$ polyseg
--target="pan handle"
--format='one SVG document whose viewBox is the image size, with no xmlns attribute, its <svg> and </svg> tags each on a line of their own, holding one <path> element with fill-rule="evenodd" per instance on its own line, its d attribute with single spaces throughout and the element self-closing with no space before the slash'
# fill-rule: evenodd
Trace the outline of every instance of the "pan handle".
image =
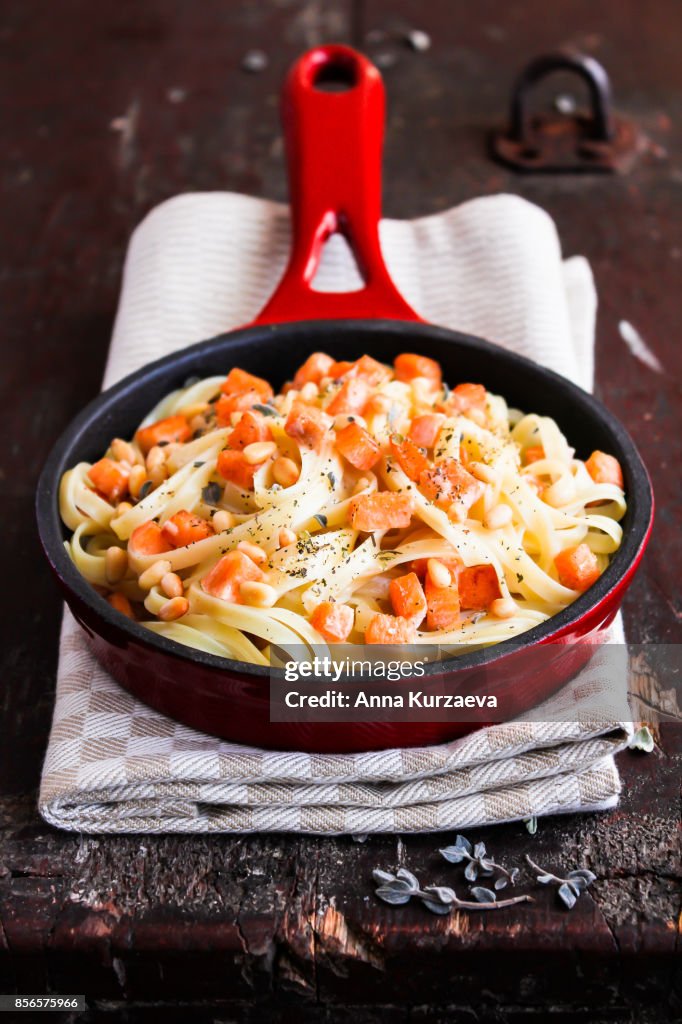
<svg viewBox="0 0 682 1024">
<path fill-rule="evenodd" d="M 283 119 L 287 149 L 292 223 L 292 248 L 285 276 L 254 323 L 266 323 L 311 319 L 384 318 L 416 321 L 420 319 L 398 291 L 389 274 L 380 249 L 378 228 L 381 212 L 381 164 L 385 103 L 384 85 L 376 67 L 360 53 L 343 45 L 325 45 L 310 50 L 292 66 L 283 89 Z M 336 231 L 344 236 L 354 254 L 365 283 L 355 292 L 320 292 L 311 287 L 326 240 Z M 324 84 L 341 85 L 342 91 L 326 91 Z"/>
</svg>

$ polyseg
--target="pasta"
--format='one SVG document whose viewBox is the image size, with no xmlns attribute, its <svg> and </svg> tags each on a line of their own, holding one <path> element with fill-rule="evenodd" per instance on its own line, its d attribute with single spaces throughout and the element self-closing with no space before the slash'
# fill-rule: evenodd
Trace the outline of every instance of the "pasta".
<svg viewBox="0 0 682 1024">
<path fill-rule="evenodd" d="M 130 442 L 116 437 L 100 461 L 78 464 L 64 474 L 60 486 L 60 513 L 71 534 L 65 546 L 78 571 L 118 610 L 159 635 L 215 655 L 266 665 L 272 644 L 286 651 L 303 644 L 316 650 L 328 643 L 435 643 L 447 654 L 468 652 L 516 636 L 560 612 L 596 581 L 621 543 L 621 521 L 626 509 L 621 469 L 615 457 L 599 451 L 580 461 L 552 418 L 516 411 L 479 384 L 444 385 L 439 364 L 424 356 L 403 352 L 390 368 L 365 355 L 354 362 L 338 362 L 322 352 L 312 354 L 277 396 L 265 380 L 234 367 L 228 375 L 193 381 L 164 398 L 145 419 Z"/>
</svg>

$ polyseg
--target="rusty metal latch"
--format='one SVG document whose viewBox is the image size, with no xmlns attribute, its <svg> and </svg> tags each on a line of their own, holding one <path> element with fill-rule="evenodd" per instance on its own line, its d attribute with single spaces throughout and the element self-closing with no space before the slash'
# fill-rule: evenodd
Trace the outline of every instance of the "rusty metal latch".
<svg viewBox="0 0 682 1024">
<path fill-rule="evenodd" d="M 641 138 L 633 122 L 614 114 L 612 109 L 610 80 L 605 68 L 591 56 L 560 52 L 536 57 L 523 70 L 514 87 L 511 99 L 509 126 L 507 131 L 495 135 L 492 141 L 495 156 L 504 163 L 526 172 L 608 172 L 628 170 L 639 151 Z M 591 109 L 588 115 L 572 112 L 532 113 L 529 102 L 535 86 L 548 75 L 560 70 L 572 72 L 583 79 L 588 87 Z"/>
</svg>

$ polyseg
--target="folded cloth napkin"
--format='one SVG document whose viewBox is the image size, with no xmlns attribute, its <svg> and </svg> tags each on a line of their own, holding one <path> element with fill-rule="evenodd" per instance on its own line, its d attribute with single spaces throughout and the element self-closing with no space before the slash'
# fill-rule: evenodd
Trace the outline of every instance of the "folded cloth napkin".
<svg viewBox="0 0 682 1024">
<path fill-rule="evenodd" d="M 40 814 L 57 827 L 87 832 L 217 832 L 292 831 L 319 834 L 434 831 L 571 811 L 605 809 L 617 803 L 620 779 L 612 756 L 628 742 L 629 726 L 616 715 L 596 720 L 584 694 L 600 691 L 599 654 L 578 679 L 578 686 L 557 698 L 573 710 L 562 717 L 549 705 L 544 719 L 491 726 L 447 745 L 346 755 L 268 751 L 220 741 L 165 718 L 128 695 L 96 662 L 68 610 L 63 622 L 55 711 L 39 796 Z M 380 239 L 389 268 L 404 296 L 425 319 L 495 340 L 591 388 L 596 297 L 589 265 L 581 256 L 563 262 L 554 223 L 541 209 L 509 194 L 473 200 L 444 213 L 407 222 L 384 220 Z M 152 211 L 135 231 L 126 260 L 122 293 L 105 378 L 105 386 L 153 359 L 251 320 L 265 303 L 285 265 L 290 237 L 286 206 L 230 193 L 180 195 Z M 316 286 L 328 291 L 358 287 L 357 271 L 344 243 L 334 237 L 326 247 Z M 610 639 L 623 642 L 618 624 Z"/>
</svg>

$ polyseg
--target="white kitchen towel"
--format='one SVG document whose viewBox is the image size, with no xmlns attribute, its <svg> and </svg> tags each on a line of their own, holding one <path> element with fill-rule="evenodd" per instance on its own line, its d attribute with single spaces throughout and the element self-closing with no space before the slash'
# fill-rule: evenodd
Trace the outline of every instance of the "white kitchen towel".
<svg viewBox="0 0 682 1024">
<path fill-rule="evenodd" d="M 82 633 L 67 610 L 63 624 L 54 718 L 38 798 L 42 816 L 58 827 L 87 832 L 213 832 L 292 831 L 320 834 L 445 830 L 569 811 L 605 809 L 616 804 L 620 785 L 613 755 L 627 744 L 630 728 L 622 715 L 595 719 L 593 699 L 603 685 L 604 668 L 600 654 L 557 700 L 570 713 L 558 716 L 554 702 L 544 720 L 492 726 L 445 745 L 349 755 L 330 755 L 260 750 L 207 737 L 158 714 L 122 690 L 92 657 Z M 404 296 L 426 320 L 488 338 L 552 368 L 589 390 L 592 385 L 596 295 L 589 265 L 581 256 L 563 261 L 554 224 L 543 210 L 515 196 L 500 195 L 470 201 L 444 213 L 411 221 L 382 221 L 380 238 L 389 269 Z M 121 297 L 105 377 L 105 387 L 152 359 L 251 321 L 268 299 L 285 266 L 290 238 L 286 206 L 231 193 L 179 195 L 153 210 L 134 232 L 127 255 Z M 343 242 L 335 237 L 327 244 L 316 287 L 340 291 L 358 286 L 357 270 Z M 619 619 L 610 632 L 612 642 L 623 643 Z"/>
</svg>

